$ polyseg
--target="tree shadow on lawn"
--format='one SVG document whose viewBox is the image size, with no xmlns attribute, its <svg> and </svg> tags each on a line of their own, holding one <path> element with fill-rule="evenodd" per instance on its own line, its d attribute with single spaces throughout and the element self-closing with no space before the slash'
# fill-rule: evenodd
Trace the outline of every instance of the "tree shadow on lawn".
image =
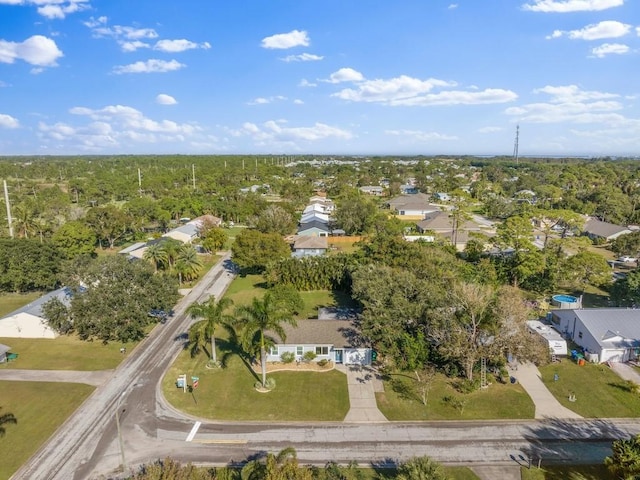
<svg viewBox="0 0 640 480">
<path fill-rule="evenodd" d="M 232 326 L 225 326 L 228 336 L 227 338 L 216 338 L 216 344 L 221 353 L 220 360 L 222 368 L 227 368 L 231 359 L 236 356 L 242 361 L 246 369 L 249 371 L 256 381 L 260 381 L 260 378 L 252 367 L 252 356 L 250 353 L 246 352 L 236 331 Z"/>
<path fill-rule="evenodd" d="M 526 426 L 523 436 L 530 446 L 522 452 L 531 457 L 534 464 L 541 458 L 543 464 L 555 463 L 574 464 L 598 464 L 603 462 L 605 457 L 611 454 L 611 445 L 613 441 L 623 438 L 629 438 L 632 434 L 606 419 L 569 419 L 547 418 Z"/>
</svg>

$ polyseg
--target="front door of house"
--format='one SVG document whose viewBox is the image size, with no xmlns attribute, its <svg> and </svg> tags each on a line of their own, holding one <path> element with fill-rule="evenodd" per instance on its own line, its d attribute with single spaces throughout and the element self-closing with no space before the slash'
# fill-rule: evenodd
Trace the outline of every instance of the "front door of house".
<svg viewBox="0 0 640 480">
<path fill-rule="evenodd" d="M 336 364 L 340 364 L 343 363 L 343 350 L 341 349 L 336 349 L 335 351 L 334 349 L 335 362 Z"/>
</svg>

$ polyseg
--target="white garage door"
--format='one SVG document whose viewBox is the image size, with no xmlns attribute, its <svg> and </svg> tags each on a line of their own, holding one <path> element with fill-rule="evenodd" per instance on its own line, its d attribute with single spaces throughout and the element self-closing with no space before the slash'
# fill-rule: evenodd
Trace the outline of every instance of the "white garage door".
<svg viewBox="0 0 640 480">
<path fill-rule="evenodd" d="M 371 362 L 371 350 L 368 348 L 362 348 L 358 349 L 344 349 L 344 359 L 343 363 L 349 365 L 349 364 L 356 365 L 369 365 Z"/>
</svg>

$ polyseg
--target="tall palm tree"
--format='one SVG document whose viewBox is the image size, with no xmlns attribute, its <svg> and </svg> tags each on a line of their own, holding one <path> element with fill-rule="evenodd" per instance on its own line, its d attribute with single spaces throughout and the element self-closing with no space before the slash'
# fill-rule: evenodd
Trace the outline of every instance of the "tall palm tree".
<svg viewBox="0 0 640 480">
<path fill-rule="evenodd" d="M 196 278 L 203 265 L 198 256 L 194 247 L 190 245 L 185 245 L 180 249 L 176 258 L 175 268 L 180 278 L 180 283 L 182 283 L 182 279 L 189 280 Z"/>
<path fill-rule="evenodd" d="M 17 424 L 17 420 L 13 414 L 11 413 L 7 413 L 3 414 L 0 414 L 0 437 L 4 436 L 6 432 L 5 429 L 4 425 L 7 424 Z M 1 406 L 0 409 L 2 408 Z"/>
<path fill-rule="evenodd" d="M 159 268 L 167 265 L 169 261 L 169 257 L 167 251 L 163 247 L 161 243 L 156 243 L 147 247 L 143 255 L 143 259 L 150 261 L 154 266 L 156 274 Z"/>
<path fill-rule="evenodd" d="M 295 292 L 296 296 L 292 302 L 290 298 L 284 298 L 269 290 L 262 299 L 254 298 L 251 304 L 238 306 L 235 313 L 237 320 L 242 326 L 242 344 L 245 349 L 251 349 L 259 345 L 262 376 L 262 386 L 266 387 L 266 349 L 274 345 L 277 341 L 267 333 L 272 332 L 279 336 L 282 341 L 286 341 L 286 334 L 282 324 L 289 324 L 296 326 L 296 322 L 293 316 L 297 306 L 301 301 L 299 294 Z"/>
<path fill-rule="evenodd" d="M 204 343 L 210 340 L 211 344 L 211 352 L 210 356 L 213 364 L 217 364 L 217 359 L 215 341 L 215 329 L 218 324 L 232 323 L 233 317 L 224 314 L 225 309 L 234 303 L 228 298 L 223 298 L 216 302 L 215 297 L 211 295 L 207 302 L 199 303 L 195 302 L 188 307 L 187 312 L 194 318 L 203 318 L 189 328 L 189 341 L 191 345 L 191 353 L 193 357 L 203 347 Z"/>
</svg>

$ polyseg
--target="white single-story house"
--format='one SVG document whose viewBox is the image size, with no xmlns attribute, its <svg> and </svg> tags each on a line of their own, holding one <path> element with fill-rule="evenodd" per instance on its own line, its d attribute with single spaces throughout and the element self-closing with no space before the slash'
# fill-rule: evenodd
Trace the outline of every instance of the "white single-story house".
<svg viewBox="0 0 640 480">
<path fill-rule="evenodd" d="M 537 320 L 531 320 L 526 322 L 530 332 L 539 336 L 540 340 L 549 348 L 551 354 L 562 356 L 566 356 L 568 353 L 567 342 L 556 329 Z"/>
<path fill-rule="evenodd" d="M 438 201 L 449 201 L 451 200 L 451 196 L 447 193 L 443 192 L 438 192 L 433 194 L 433 198 Z"/>
<path fill-rule="evenodd" d="M 205 226 L 219 227 L 222 223 L 222 219 L 209 214 L 203 215 L 189 221 L 183 225 L 171 230 L 162 236 L 172 238 L 186 244 L 191 243 L 199 236 L 201 229 Z"/>
<path fill-rule="evenodd" d="M 12 349 L 8 346 L 3 344 L 0 344 L 0 363 L 3 363 L 7 361 L 7 356 L 8 352 Z"/>
<path fill-rule="evenodd" d="M 312 221 L 317 221 L 329 224 L 329 215 L 321 213 L 313 212 L 303 213 L 301 217 L 300 223 L 308 223 Z"/>
<path fill-rule="evenodd" d="M 308 256 L 320 256 L 325 254 L 328 248 L 327 236 L 297 236 L 294 242 L 292 256 L 298 258 Z"/>
<path fill-rule="evenodd" d="M 137 242 L 119 251 L 118 250 L 118 254 L 129 255 L 133 256 L 132 253 L 147 246 L 147 242 Z"/>
<path fill-rule="evenodd" d="M 456 231 L 454 229 L 454 219 L 446 212 L 440 211 L 437 211 L 426 214 L 424 219 L 416 223 L 416 228 L 422 235 L 426 232 L 431 232 L 445 238 L 455 245 L 458 251 L 463 251 L 469 239 L 469 233 L 474 232 L 479 233 L 484 231 L 480 225 L 470 220 L 463 220 Z"/>
<path fill-rule="evenodd" d="M 599 363 L 610 362 L 624 362 L 637 359 L 640 354 L 640 310 L 623 308 L 592 308 L 590 309 L 574 309 L 552 310 L 551 315 L 551 320 L 554 326 L 568 339 L 572 340 L 591 354 L 597 354 Z"/>
<path fill-rule="evenodd" d="M 314 213 L 326 214 L 330 213 L 330 209 L 329 211 L 324 204 L 318 203 L 314 203 L 306 206 L 303 211 L 303 214 Z"/>
<path fill-rule="evenodd" d="M 380 196 L 384 195 L 384 188 L 381 186 L 377 186 L 369 185 L 367 186 L 363 186 L 359 187 L 359 190 L 363 193 L 374 196 Z"/>
<path fill-rule="evenodd" d="M 345 312 L 349 309 L 335 309 L 338 313 L 334 316 L 324 316 L 319 313 L 319 319 L 298 320 L 296 328 L 288 324 L 283 326 L 286 334 L 286 342 L 278 343 L 268 351 L 267 362 L 279 362 L 283 353 L 290 352 L 294 354 L 297 360 L 302 360 L 306 352 L 311 351 L 316 355 L 314 361 L 319 361 L 324 359 L 340 364 L 369 365 L 372 361 L 372 349 L 358 344 L 359 333 L 353 323 L 353 316 L 347 314 L 343 315 L 339 312 Z"/>
<path fill-rule="evenodd" d="M 55 338 L 59 335 L 49 326 L 42 309 L 42 306 L 54 298 L 56 298 L 66 305 L 69 305 L 71 294 L 70 290 L 65 287 L 48 293 L 21 308 L 14 311 L 0 319 L 0 337 L 17 338 Z"/>
<path fill-rule="evenodd" d="M 309 222 L 300 224 L 299 229 L 298 227 L 297 235 L 302 236 L 309 236 L 328 237 L 330 230 L 328 224 L 326 223 L 315 220 Z"/>
<path fill-rule="evenodd" d="M 620 236 L 631 233 L 633 231 L 627 227 L 604 222 L 592 217 L 585 222 L 583 230 L 586 235 L 593 239 L 603 239 L 607 241 L 611 241 L 614 240 Z"/>
<path fill-rule="evenodd" d="M 391 211 L 400 216 L 411 217 L 424 217 L 424 215 L 441 210 L 439 206 L 431 204 L 429 201 L 429 196 L 422 193 L 417 193 L 415 194 L 409 194 L 401 195 L 390 200 L 386 203 L 389 207 Z"/>
</svg>

